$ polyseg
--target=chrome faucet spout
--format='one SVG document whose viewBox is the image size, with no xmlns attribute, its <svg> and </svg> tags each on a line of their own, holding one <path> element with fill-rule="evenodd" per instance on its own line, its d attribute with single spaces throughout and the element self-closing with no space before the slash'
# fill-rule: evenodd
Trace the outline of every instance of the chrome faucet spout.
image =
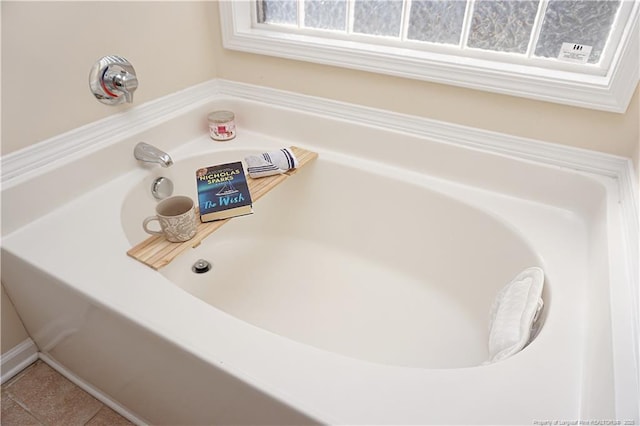
<svg viewBox="0 0 640 426">
<path fill-rule="evenodd" d="M 155 163 L 159 164 L 163 167 L 168 167 L 172 165 L 173 161 L 171 157 L 165 152 L 151 145 L 144 142 L 140 142 L 135 146 L 134 153 L 134 157 L 138 160 L 144 162 Z"/>
</svg>

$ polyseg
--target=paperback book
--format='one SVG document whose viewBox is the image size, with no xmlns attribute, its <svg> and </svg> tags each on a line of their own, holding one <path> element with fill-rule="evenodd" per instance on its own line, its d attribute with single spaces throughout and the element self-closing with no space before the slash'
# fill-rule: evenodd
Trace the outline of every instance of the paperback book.
<svg viewBox="0 0 640 426">
<path fill-rule="evenodd" d="M 236 162 L 211 166 L 197 170 L 196 175 L 198 199 L 201 221 L 206 222 L 244 215 L 253 213 L 251 197 L 242 163 Z"/>
</svg>

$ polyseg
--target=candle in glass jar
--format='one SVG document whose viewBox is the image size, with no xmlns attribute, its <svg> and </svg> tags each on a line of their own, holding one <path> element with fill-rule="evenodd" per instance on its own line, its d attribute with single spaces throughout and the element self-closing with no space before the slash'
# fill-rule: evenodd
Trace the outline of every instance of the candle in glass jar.
<svg viewBox="0 0 640 426">
<path fill-rule="evenodd" d="M 226 111 L 214 111 L 208 115 L 209 129 L 210 137 L 215 140 L 224 141 L 232 139 L 236 137 L 235 118 L 234 113 L 230 111 Z"/>
</svg>

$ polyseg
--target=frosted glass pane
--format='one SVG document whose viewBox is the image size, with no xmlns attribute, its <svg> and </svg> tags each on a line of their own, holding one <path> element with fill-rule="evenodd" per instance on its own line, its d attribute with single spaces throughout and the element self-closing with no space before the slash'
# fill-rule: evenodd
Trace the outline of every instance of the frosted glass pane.
<svg viewBox="0 0 640 426">
<path fill-rule="evenodd" d="M 308 0 L 304 2 L 305 18 L 305 26 L 316 28 L 336 30 L 346 30 L 346 20 L 347 4 L 346 0 Z"/>
<path fill-rule="evenodd" d="M 353 31 L 359 33 L 388 36 L 394 36 L 398 37 L 400 34 L 400 29 L 402 9 L 402 0 L 355 0 L 354 7 L 354 26 Z"/>
<path fill-rule="evenodd" d="M 593 46 L 588 62 L 595 63 L 599 61 L 619 5 L 620 1 L 598 1 L 588 0 L 582 1 L 570 0 L 551 0 L 548 5 L 539 39 L 535 51 L 536 56 L 557 58 L 563 42 Z"/>
<path fill-rule="evenodd" d="M 466 6 L 466 1 L 454 0 L 429 0 L 425 1 L 413 1 L 411 5 L 409 24 L 407 35 L 408 39 L 450 44 L 458 44 L 460 40 Z"/>
<path fill-rule="evenodd" d="M 477 0 L 475 6 L 467 46 L 488 50 L 518 53 L 526 53 L 539 1 L 497 0 Z"/>
<path fill-rule="evenodd" d="M 283 24 L 290 24 L 297 25 L 297 0 L 264 0 L 257 2 L 258 14 L 258 22 L 264 23 Z"/>
</svg>

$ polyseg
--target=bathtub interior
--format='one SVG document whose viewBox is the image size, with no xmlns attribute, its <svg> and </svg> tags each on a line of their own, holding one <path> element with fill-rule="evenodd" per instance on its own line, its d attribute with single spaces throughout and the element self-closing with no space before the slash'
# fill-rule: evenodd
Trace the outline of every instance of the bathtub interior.
<svg viewBox="0 0 640 426">
<path fill-rule="evenodd" d="M 158 272 L 190 294 L 235 317 L 276 334 L 325 350 L 366 361 L 397 366 L 440 369 L 478 366 L 488 359 L 487 343 L 489 310 L 498 290 L 524 268 L 544 265 L 540 257 L 517 230 L 498 218 L 401 175 L 346 165 L 323 156 L 254 204 L 254 214 L 233 219 L 198 246 L 177 258 Z M 140 224 L 156 203 L 148 191 L 156 174 L 144 178 L 127 195 L 121 211 L 122 226 L 132 245 L 146 238 Z M 195 197 L 195 170 L 203 166 L 242 159 L 248 151 L 227 151 L 184 159 L 162 174 L 172 173 L 176 193 Z M 213 267 L 207 274 L 194 274 L 190 267 L 200 258 L 211 261 Z M 544 295 L 547 310 L 551 300 L 548 280 Z"/>
</svg>

